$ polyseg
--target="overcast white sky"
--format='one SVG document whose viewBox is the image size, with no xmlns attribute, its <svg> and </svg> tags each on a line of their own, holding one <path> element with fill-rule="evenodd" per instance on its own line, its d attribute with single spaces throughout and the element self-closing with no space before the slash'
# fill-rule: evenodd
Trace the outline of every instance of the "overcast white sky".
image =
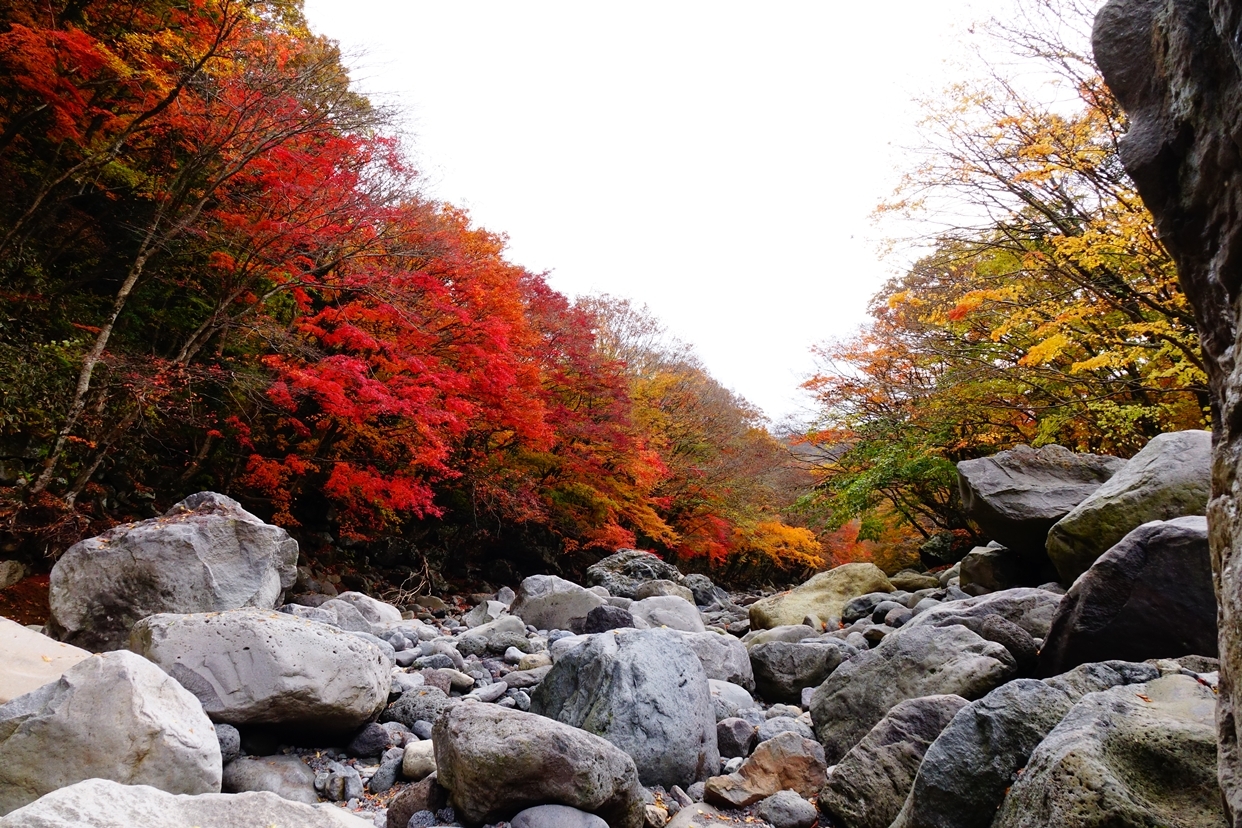
<svg viewBox="0 0 1242 828">
<path fill-rule="evenodd" d="M 900 149 L 917 143 L 915 96 L 934 93 L 961 72 L 952 62 L 966 59 L 967 26 L 1003 7 L 999 0 L 892 0 L 866 3 L 769 1 L 516 2 L 512 0 L 306 0 L 311 26 L 341 43 L 361 89 L 401 109 L 430 195 L 467 207 L 478 224 L 509 236 L 511 260 L 549 274 L 552 286 L 571 296 L 602 291 L 648 304 L 674 334 L 694 345 L 713 375 L 778 419 L 799 410 L 798 384 L 814 367 L 808 350 L 814 342 L 847 335 L 863 320 L 865 304 L 890 271 L 877 257 L 877 231 L 868 214 L 892 189 L 906 162 Z"/>
</svg>

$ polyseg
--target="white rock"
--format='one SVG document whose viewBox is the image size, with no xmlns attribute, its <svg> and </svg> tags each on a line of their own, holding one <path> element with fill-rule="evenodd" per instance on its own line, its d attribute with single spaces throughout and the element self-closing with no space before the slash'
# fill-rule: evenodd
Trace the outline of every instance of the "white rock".
<svg viewBox="0 0 1242 828">
<path fill-rule="evenodd" d="M 396 607 L 356 591 L 348 591 L 339 594 L 334 600 L 344 601 L 353 605 L 367 621 L 373 624 L 390 624 L 402 621 L 401 611 Z"/>
<path fill-rule="evenodd" d="M 405 746 L 402 761 L 402 773 L 405 778 L 414 781 L 419 781 L 436 771 L 436 764 L 433 740 L 421 740 L 416 742 L 411 742 Z"/>
<path fill-rule="evenodd" d="M 5 665 L 0 672 L 0 704 L 36 689 L 59 678 L 69 668 L 91 655 L 88 651 L 55 640 L 5 618 L 0 618 L 0 664 Z"/>
<path fill-rule="evenodd" d="M 700 612 L 693 603 L 680 597 L 670 595 L 666 596 L 655 596 L 636 601 L 628 609 L 636 620 L 646 621 L 651 627 L 665 627 L 686 632 L 705 632 L 705 627 Z"/>
<path fill-rule="evenodd" d="M 321 623 L 271 611 L 235 610 L 227 612 L 185 615 L 163 614 L 144 619 L 134 629 L 130 648 L 159 665 L 197 696 L 212 719 L 236 725 L 259 724 L 298 725 L 332 731 L 358 727 L 385 706 L 391 685 L 392 664 L 380 648 L 362 638 Z"/>
<path fill-rule="evenodd" d="M 207 492 L 190 496 L 159 518 L 116 527 L 105 534 L 76 543 L 56 562 L 51 575 L 49 595 L 51 614 L 49 630 L 55 638 L 92 650 L 124 649 L 131 627 L 142 618 L 161 612 L 193 613 L 249 607 L 274 608 L 295 579 L 298 545 L 284 529 L 265 523 L 228 497 Z"/>
<path fill-rule="evenodd" d="M 567 580 L 552 575 L 536 575 L 524 579 L 520 585 L 510 611 L 524 622 L 541 630 L 569 629 L 572 620 L 584 617 L 593 609 L 604 604 L 606 600 L 597 594 Z"/>
<path fill-rule="evenodd" d="M 220 791 L 222 760 L 215 729 L 195 697 L 156 666 L 131 652 L 119 651 L 85 659 L 67 670 L 58 680 L 0 706 L 0 815 L 19 808 L 50 792 L 86 779 L 99 778 L 130 784 L 145 784 L 176 793 L 207 793 Z M 17 820 L 13 825 L 31 825 Z"/>
<path fill-rule="evenodd" d="M 372 828 L 373 824 L 332 805 L 312 806 L 287 800 L 269 792 L 251 792 L 236 794 L 173 795 L 146 785 L 128 786 L 101 779 L 90 779 L 50 793 L 33 803 L 0 819 L 0 828 L 169 828 L 173 826 L 201 826 L 205 828 L 241 828 L 277 826 L 283 828 Z"/>
</svg>

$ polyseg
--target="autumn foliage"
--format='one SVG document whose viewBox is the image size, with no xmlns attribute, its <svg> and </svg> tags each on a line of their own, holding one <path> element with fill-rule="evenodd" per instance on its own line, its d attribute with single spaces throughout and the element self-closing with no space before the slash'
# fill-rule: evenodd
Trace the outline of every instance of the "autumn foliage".
<svg viewBox="0 0 1242 828">
<path fill-rule="evenodd" d="M 802 571 L 824 563 L 814 535 L 783 521 L 803 479 L 755 411 L 711 379 L 688 353 L 672 359 L 617 346 L 614 307 L 597 301 L 574 303 L 505 258 L 504 238 L 474 226 L 465 212 L 423 196 L 385 113 L 352 91 L 334 44 L 309 32 L 297 0 L 99 0 L 90 3 L 17 0 L 0 9 L 0 286 L 6 312 L 0 320 L 0 483 L 25 512 L 10 523 L 10 535 L 33 546 L 53 500 L 74 526 L 142 516 L 199 488 L 222 490 L 302 535 L 306 549 L 331 547 L 399 569 L 431 556 L 466 569 L 533 557 L 548 567 L 570 566 L 575 554 L 637 545 L 736 575 Z"/>
<path fill-rule="evenodd" d="M 932 107 L 924 126 L 929 145 L 892 202 L 881 207 L 880 215 L 937 226 L 932 236 L 913 240 L 927 252 L 874 296 L 868 322 L 854 337 L 820 346 L 820 371 L 806 385 L 819 402 L 821 419 L 809 439 L 830 448 L 816 495 L 808 499 L 836 528 L 858 519 L 867 538 L 900 521 L 926 536 L 943 529 L 970 530 L 956 497 L 955 462 L 1024 443 L 1130 456 L 1159 432 L 1204 427 L 1209 413 L 1206 380 L 1191 310 L 1177 283 L 1175 269 L 1118 158 L 1117 139 L 1124 131 L 1123 115 L 1087 59 L 1055 37 L 1059 27 L 1089 32 L 1089 11 L 1072 2 L 1033 0 L 1026 7 L 1044 15 L 1036 29 L 999 25 L 993 43 L 1018 53 L 1027 68 L 1040 65 L 1058 94 L 1034 102 L 1001 73 L 975 85 L 958 86 Z"/>
</svg>

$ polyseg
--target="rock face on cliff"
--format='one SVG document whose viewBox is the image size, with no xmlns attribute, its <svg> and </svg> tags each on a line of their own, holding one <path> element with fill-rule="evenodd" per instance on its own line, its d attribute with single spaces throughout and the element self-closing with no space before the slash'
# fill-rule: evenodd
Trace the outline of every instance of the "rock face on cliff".
<svg viewBox="0 0 1242 828">
<path fill-rule="evenodd" d="M 1242 278 L 1242 158 L 1237 139 L 1242 113 L 1242 45 L 1235 36 L 1242 25 L 1242 3 L 1217 0 L 1110 0 L 1097 17 L 1093 43 L 1096 60 L 1108 84 L 1130 119 L 1130 130 L 1121 143 L 1122 161 L 1154 216 L 1163 242 L 1177 263 L 1181 284 L 1194 308 L 1210 385 L 1214 438 L 1212 491 L 1208 509 L 1214 575 L 1220 607 L 1221 685 L 1219 723 L 1221 781 L 1232 822 L 1242 813 L 1242 755 L 1239 751 L 1238 710 L 1242 694 L 1236 683 L 1242 660 L 1242 574 L 1236 558 L 1242 554 L 1242 396 L 1242 376 L 1234 354 Z"/>
</svg>

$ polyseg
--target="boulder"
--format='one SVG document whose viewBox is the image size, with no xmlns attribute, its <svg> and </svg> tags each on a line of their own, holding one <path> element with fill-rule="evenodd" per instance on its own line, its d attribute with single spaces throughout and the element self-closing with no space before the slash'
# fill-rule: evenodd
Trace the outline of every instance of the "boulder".
<svg viewBox="0 0 1242 828">
<path fill-rule="evenodd" d="M 68 669 L 59 679 L 0 706 L 0 814 L 8 813 L 52 791 L 92 777 L 129 784 L 149 785 L 175 793 L 204 793 L 220 791 L 222 759 L 214 728 L 196 698 L 159 668 L 135 654 L 121 651 L 88 658 Z"/>
<path fill-rule="evenodd" d="M 1074 703 L 1062 692 L 1037 680 L 1019 679 L 1006 684 L 960 710 L 928 749 L 901 812 L 892 824 L 893 828 L 987 828 L 1016 775 L 1027 763 L 1033 750 L 1070 710 Z"/>
<path fill-rule="evenodd" d="M 448 792 L 438 782 L 437 774 L 432 774 L 419 782 L 403 787 L 388 803 L 385 828 L 407 828 L 413 815 L 423 811 L 437 812 L 448 806 Z"/>
<path fill-rule="evenodd" d="M 1084 696 L 1034 750 L 1023 772 L 1013 784 L 992 824 L 996 828 L 1041 828 L 1054 825 L 1131 826 L 1168 826 L 1172 828 L 1216 828 L 1227 825 L 1218 784 L 1215 727 L 1216 696 L 1211 689 L 1189 676 L 1171 675 L 1140 685 L 1120 687 Z"/>
<path fill-rule="evenodd" d="M 251 607 L 270 609 L 280 604 L 283 594 L 295 581 L 298 546 L 285 530 L 263 522 L 228 497 L 208 492 L 190 496 L 171 508 L 163 517 L 120 526 L 71 546 L 52 568 L 49 592 L 51 616 L 47 625 L 53 637 L 95 652 L 125 648 L 131 628 L 138 620 L 159 613 L 193 613 Z"/>
<path fill-rule="evenodd" d="M 572 631 L 577 634 L 596 634 L 614 629 L 637 627 L 634 618 L 628 610 L 610 605 L 604 605 L 591 610 L 582 620 L 575 620 L 572 626 Z"/>
<path fill-rule="evenodd" d="M 827 769 L 823 749 L 813 740 L 804 738 L 793 732 L 786 732 L 760 744 L 735 773 L 711 777 L 706 783 L 705 798 L 708 803 L 724 808 L 741 808 L 758 802 L 783 790 L 791 790 L 805 797 L 812 797 L 824 786 Z"/>
<path fill-rule="evenodd" d="M 510 820 L 510 828 L 608 828 L 608 823 L 596 816 L 568 806 L 551 804 L 535 806 L 522 811 Z"/>
<path fill-rule="evenodd" d="M 717 724 L 717 742 L 719 751 L 723 759 L 736 758 L 746 758 L 758 742 L 758 729 L 754 724 L 738 717 L 727 717 L 720 720 Z"/>
<path fill-rule="evenodd" d="M 439 716 L 450 704 L 448 694 L 437 687 L 424 686 L 405 692 L 378 717 L 381 722 L 397 722 L 412 730 L 417 722 L 435 722 Z"/>
<path fill-rule="evenodd" d="M 665 627 L 686 632 L 705 632 L 705 627 L 698 609 L 692 602 L 681 597 L 669 595 L 644 598 L 636 601 L 629 607 L 629 611 L 636 620 L 644 622 L 651 627 Z"/>
<path fill-rule="evenodd" d="M 1080 665 L 1065 673 L 1044 679 L 1045 683 L 1065 693 L 1075 702 L 1089 693 L 1098 692 L 1119 686 L 1145 683 L 1159 677 L 1160 672 L 1154 665 L 1119 661 L 1104 662 Z"/>
<path fill-rule="evenodd" d="M 776 828 L 810 828 L 816 823 L 817 815 L 815 806 L 793 791 L 781 791 L 761 801 L 755 810 L 755 816 Z"/>
<path fill-rule="evenodd" d="M 903 570 L 888 578 L 894 589 L 914 592 L 923 589 L 935 589 L 939 587 L 939 579 L 933 575 L 919 573 L 911 570 Z"/>
<path fill-rule="evenodd" d="M 568 630 L 575 619 L 583 618 L 594 609 L 607 604 L 604 598 L 570 581 L 551 575 L 535 575 L 524 579 L 518 588 L 515 600 L 510 607 L 510 613 L 520 618 L 522 622 L 543 630 L 561 629 Z"/>
<path fill-rule="evenodd" d="M 957 462 L 959 490 L 964 510 L 989 536 L 1010 550 L 1043 553 L 1050 528 L 1091 495 L 1125 465 L 1126 460 L 1106 455 L 1079 454 L 1056 444 L 1037 448 L 1021 445 L 988 457 Z"/>
<path fill-rule="evenodd" d="M 5 667 L 0 673 L 0 704 L 57 680 L 63 673 L 74 665 L 91 656 L 89 652 L 41 634 L 6 618 L 0 617 L 0 663 Z"/>
<path fill-rule="evenodd" d="M 1170 658 L 1189 655 L 1217 656 L 1217 607 L 1213 586 L 1206 517 L 1195 516 L 1143 524 L 1096 560 L 1087 571 L 1080 576 L 1062 600 L 1039 657 L 1043 675 L 1058 674 L 1080 664 L 1112 660 L 1141 661 L 1151 658 Z"/>
<path fill-rule="evenodd" d="M 397 624 L 403 620 L 400 609 L 392 605 L 355 591 L 347 591 L 339 594 L 334 600 L 345 602 L 350 604 L 356 608 L 365 620 L 372 624 Z"/>
<path fill-rule="evenodd" d="M 707 677 L 696 655 L 674 630 L 627 630 L 597 635 L 560 657 L 532 695 L 531 711 L 605 738 L 633 758 L 644 785 L 683 786 L 705 779 L 720 766 L 716 740 L 716 720 Z"/>
<path fill-rule="evenodd" d="M 698 657 L 708 678 L 732 683 L 751 691 L 756 689 L 750 656 L 744 644 L 735 637 L 712 632 L 700 633 L 683 633 L 682 638 Z"/>
<path fill-rule="evenodd" d="M 640 600 L 652 597 L 675 596 L 692 603 L 696 603 L 693 591 L 684 585 L 668 580 L 661 579 L 642 583 L 634 589 L 633 600 Z"/>
<path fill-rule="evenodd" d="M 752 629 L 761 629 L 800 624 L 807 615 L 814 615 L 823 620 L 841 618 L 844 607 L 853 598 L 873 592 L 893 592 L 893 587 L 881 569 L 870 563 L 850 563 L 817 574 L 793 590 L 762 599 L 749 606 L 749 618 Z"/>
<path fill-rule="evenodd" d="M 949 600 L 918 614 L 906 627 L 939 626 L 946 617 L 983 617 L 989 615 L 998 615 L 1021 628 L 1034 638 L 1046 638 L 1062 597 L 1058 594 L 1039 588 L 1015 588 L 985 595 L 957 600 Z"/>
<path fill-rule="evenodd" d="M 456 638 L 454 644 L 460 655 L 501 655 L 511 646 L 528 653 L 531 649 L 526 633 L 526 622 L 518 616 L 512 614 L 503 616 L 493 621 L 471 629 Z"/>
<path fill-rule="evenodd" d="M 740 641 L 749 649 L 764 643 L 775 641 L 800 642 L 805 639 L 817 637 L 821 632 L 807 625 L 800 623 L 795 625 L 784 625 L 766 629 L 749 631 Z"/>
<path fill-rule="evenodd" d="M 421 740 L 406 744 L 403 751 L 401 765 L 402 775 L 408 780 L 419 781 L 437 771 L 434 753 L 434 743 L 429 740 Z"/>
<path fill-rule="evenodd" d="M 268 791 L 288 800 L 314 805 L 320 801 L 315 788 L 315 773 L 299 757 L 279 755 L 263 757 L 239 757 L 223 767 L 222 790 L 227 793 L 240 793 L 248 791 Z"/>
<path fill-rule="evenodd" d="M 694 573 L 684 577 L 680 584 L 691 591 L 694 603 L 700 607 L 710 607 L 716 605 L 722 605 L 730 601 L 726 591 L 718 587 L 705 575 Z"/>
<path fill-rule="evenodd" d="M 300 618 L 330 625 L 344 631 L 370 634 L 372 625 L 353 604 L 333 598 L 320 603 L 318 607 L 310 607 L 298 604 L 287 604 L 280 608 L 281 612 Z"/>
<path fill-rule="evenodd" d="M 799 705 L 803 688 L 818 686 L 842 663 L 857 653 L 856 649 L 843 641 L 828 639 L 812 643 L 771 642 L 752 647 L 749 652 L 756 686 L 761 697 L 768 702 L 780 702 Z"/>
<path fill-rule="evenodd" d="M 735 716 L 741 711 L 756 707 L 755 701 L 747 690 L 735 684 L 721 680 L 709 679 L 708 683 L 716 721 Z"/>
<path fill-rule="evenodd" d="M 1014 658 L 1019 676 L 1028 677 L 1037 673 L 1039 654 L 1035 639 L 1022 628 L 1002 616 L 994 614 L 980 615 L 955 615 L 937 614 L 927 626 L 944 627 L 954 625 L 963 626 L 985 639 L 1003 645 Z"/>
<path fill-rule="evenodd" d="M 959 586 L 967 594 L 978 595 L 1025 586 L 1036 586 L 1056 579 L 1057 574 L 1044 550 L 1019 550 L 998 546 L 973 548 L 960 562 Z"/>
<path fill-rule="evenodd" d="M 1053 526 L 1048 535 L 1047 552 L 1064 583 L 1071 584 L 1106 551 L 1122 540 L 1129 532 L 1150 521 L 1167 521 L 1179 517 L 1205 514 L 1210 490 L 1211 432 L 1190 430 L 1157 435 L 1118 472 L 1094 493 Z"/>
<path fill-rule="evenodd" d="M 643 793 L 633 761 L 623 751 L 601 738 L 541 716 L 481 703 L 461 703 L 450 708 L 436 721 L 433 736 L 439 784 L 450 791 L 453 807 L 469 825 L 505 820 L 531 805 L 560 804 L 598 815 L 615 828 L 640 828 L 643 823 Z"/>
<path fill-rule="evenodd" d="M 288 800 L 268 791 L 233 794 L 174 795 L 146 785 L 127 785 L 104 779 L 88 779 L 50 793 L 1 819 L 0 828 L 167 828 L 171 826 L 202 826 L 206 828 L 221 828 L 237 826 L 270 826 L 306 828 L 373 828 L 373 824 L 335 806 L 323 805 L 314 806 Z"/>
<path fill-rule="evenodd" d="M 1013 676 L 1017 665 L 1008 650 L 957 624 L 942 628 L 908 626 L 884 638 L 876 648 L 859 653 L 855 658 L 842 664 L 812 694 L 810 709 L 815 731 L 823 745 L 828 762 L 835 764 L 894 706 L 904 700 L 933 695 L 954 694 L 969 700 L 980 698 Z"/>
<path fill-rule="evenodd" d="M 393 664 L 378 646 L 331 626 L 277 612 L 246 609 L 189 615 L 159 614 L 140 621 L 134 628 L 130 648 L 158 665 L 195 695 L 211 719 L 236 725 L 277 725 L 333 733 L 354 730 L 381 710 L 387 702 Z"/>
<path fill-rule="evenodd" d="M 481 602 L 462 617 L 462 623 L 471 628 L 478 627 L 496 620 L 502 616 L 508 613 L 508 603 L 492 600 L 487 600 Z"/>
<path fill-rule="evenodd" d="M 0 562 L 0 589 L 4 589 L 17 583 L 25 577 L 26 572 L 25 568 L 20 562 L 11 560 L 4 560 Z"/>
<path fill-rule="evenodd" d="M 819 809 L 836 824 L 848 828 L 888 828 L 901 810 L 927 750 L 967 701 L 957 695 L 936 695 L 903 701 L 893 707 L 837 765 L 818 797 Z"/>
<path fill-rule="evenodd" d="M 586 583 L 591 586 L 601 586 L 612 596 L 634 599 L 636 590 L 645 583 L 657 580 L 664 580 L 679 584 L 684 578 L 677 568 L 650 552 L 632 549 L 623 549 L 587 568 Z"/>
</svg>

